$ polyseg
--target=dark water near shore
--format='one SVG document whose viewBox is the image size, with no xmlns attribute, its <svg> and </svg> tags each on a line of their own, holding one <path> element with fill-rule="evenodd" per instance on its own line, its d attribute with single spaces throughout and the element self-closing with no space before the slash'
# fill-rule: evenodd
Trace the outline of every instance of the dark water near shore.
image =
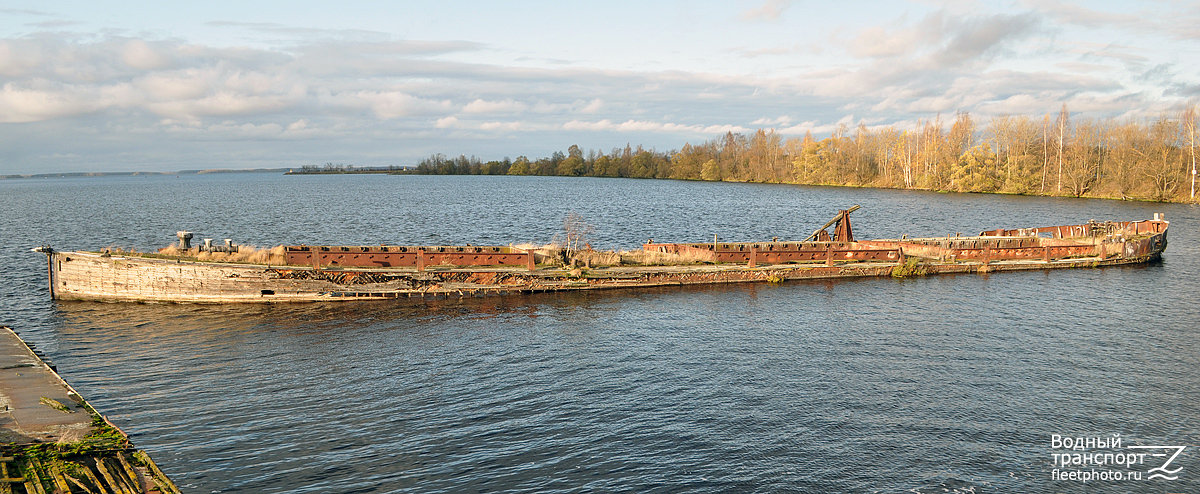
<svg viewBox="0 0 1200 494">
<path fill-rule="evenodd" d="M 254 176 L 121 177 L 0 181 L 0 258 L 4 266 L 0 319 L 45 351 L 74 386 L 127 432 L 188 492 L 1145 492 L 1200 492 L 1200 231 L 1200 208 L 1185 205 L 740 184 L 518 177 Z M 594 247 L 633 249 L 649 238 L 666 241 L 798 239 L 852 203 L 864 206 L 852 217 L 858 238 L 978 233 L 982 229 L 1141 219 L 1162 211 L 1172 223 L 1164 261 L 1150 266 L 897 280 L 879 279 L 555 295 L 409 305 L 377 303 L 259 307 L 51 302 L 45 287 L 44 257 L 28 249 L 47 243 L 61 249 L 131 246 L 146 250 L 171 243 L 176 229 L 263 246 L 306 243 L 499 244 L 550 241 L 573 210 L 595 226 Z M 1121 437 L 1124 445 L 1189 446 L 1170 466 L 1178 480 L 1052 481 L 1051 435 Z M 1067 468 L 1143 473 L 1165 460 L 1147 456 L 1145 465 Z"/>
</svg>

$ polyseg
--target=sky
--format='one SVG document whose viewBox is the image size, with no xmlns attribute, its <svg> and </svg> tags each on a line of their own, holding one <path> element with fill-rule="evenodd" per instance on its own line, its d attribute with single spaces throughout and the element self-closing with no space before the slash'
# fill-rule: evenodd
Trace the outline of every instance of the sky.
<svg viewBox="0 0 1200 494">
<path fill-rule="evenodd" d="M 969 112 L 977 124 L 999 115 L 1041 116 L 1067 106 L 1073 118 L 1144 119 L 1175 112 L 1200 95 L 1200 1 L 793 1 L 785 0 L 560 2 L 556 1 L 246 1 L 167 2 L 91 1 L 28 2 L 0 0 L 0 175 L 94 171 L 168 171 L 221 168 L 298 167 L 305 165 L 410 166 L 435 153 L 493 159 L 548 156 L 572 145 L 606 152 L 629 144 L 665 152 L 725 135 L 772 128 L 785 136 L 826 136 L 839 125 L 908 128 L 940 115 L 948 124 L 957 112 Z"/>
</svg>

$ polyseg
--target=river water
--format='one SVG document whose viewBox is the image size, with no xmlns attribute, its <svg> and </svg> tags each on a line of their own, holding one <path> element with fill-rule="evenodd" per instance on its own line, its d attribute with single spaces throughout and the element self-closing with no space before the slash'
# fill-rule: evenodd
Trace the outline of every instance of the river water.
<svg viewBox="0 0 1200 494">
<path fill-rule="evenodd" d="M 270 174 L 0 180 L 0 256 L 4 269 L 0 320 L 46 352 L 69 382 L 145 449 L 186 492 L 920 492 L 1200 492 L 1200 246 L 1200 208 L 1196 206 L 862 189 L 615 179 L 436 176 L 286 176 Z M 852 216 L 857 238 L 973 234 L 986 229 L 1145 219 L 1160 211 L 1173 223 L 1163 262 L 1136 267 L 1055 271 L 560 294 L 402 305 L 390 302 L 249 306 L 52 302 L 47 296 L 44 257 L 28 250 L 45 243 L 64 250 L 122 246 L 148 250 L 169 244 L 178 229 L 242 244 L 494 244 L 552 241 L 572 211 L 594 226 L 594 247 L 632 249 L 649 239 L 675 241 L 799 239 L 853 203 L 864 207 Z M 1135 465 L 1056 465 L 1062 453 L 1144 454 Z M 1054 438 L 1110 438 L 1120 434 L 1120 447 L 1056 448 Z M 1188 446 L 1166 466 L 1176 480 L 1148 479 L 1176 450 L 1164 446 Z M 1068 472 L 1108 472 L 1106 480 L 1057 479 Z"/>
</svg>

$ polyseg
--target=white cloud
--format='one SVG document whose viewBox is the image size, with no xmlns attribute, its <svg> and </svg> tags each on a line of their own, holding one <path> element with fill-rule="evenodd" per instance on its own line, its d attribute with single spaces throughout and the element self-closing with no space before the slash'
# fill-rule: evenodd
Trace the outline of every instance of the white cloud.
<svg viewBox="0 0 1200 494">
<path fill-rule="evenodd" d="M 1005 14 L 993 14 L 970 16 L 955 16 L 942 10 L 930 14 L 916 24 L 905 25 L 889 30 L 880 25 L 863 28 L 849 44 L 851 55 L 862 58 L 903 58 L 924 62 L 917 65 L 922 69 L 942 68 L 972 60 L 994 51 L 1012 41 L 1029 35 L 1039 28 L 1040 18 L 1028 13 L 1011 15 Z"/>
<path fill-rule="evenodd" d="M 188 69 L 183 71 L 151 74 L 133 81 L 133 85 L 145 92 L 146 96 L 155 100 L 183 100 L 200 98 L 209 92 L 213 84 L 210 75 L 195 69 Z"/>
<path fill-rule="evenodd" d="M 0 91 L 0 122 L 9 123 L 32 122 L 67 116 L 88 114 L 104 108 L 105 104 L 93 89 L 68 86 L 62 86 L 51 88 L 24 88 L 7 82 Z"/>
<path fill-rule="evenodd" d="M 766 0 L 761 6 L 744 11 L 741 16 L 745 20 L 770 21 L 775 21 L 779 19 L 786 10 L 790 7 L 792 0 Z"/>
<path fill-rule="evenodd" d="M 777 56 L 788 55 L 810 51 L 815 53 L 820 51 L 809 47 L 805 47 L 798 45 L 793 45 L 789 46 L 777 46 L 761 48 L 757 48 L 737 47 L 730 50 L 731 52 L 747 58 L 753 58 L 763 56 Z"/>
<path fill-rule="evenodd" d="M 480 99 L 475 100 L 463 107 L 463 113 L 515 113 L 523 111 L 527 108 L 527 105 L 509 98 L 501 101 L 487 101 Z"/>
<path fill-rule="evenodd" d="M 1115 68 L 1107 65 L 1087 63 L 1077 62 L 1060 62 L 1055 64 L 1055 66 L 1069 72 L 1077 73 L 1110 72 L 1116 70 Z"/>
<path fill-rule="evenodd" d="M 222 134 L 226 134 L 230 137 L 238 139 L 250 139 L 273 138 L 278 137 L 283 133 L 283 129 L 280 125 L 272 123 L 264 124 L 259 124 L 245 123 L 241 124 L 231 123 L 224 123 L 220 124 L 211 125 L 206 129 L 211 133 Z"/>
<path fill-rule="evenodd" d="M 853 114 L 843 115 L 839 120 L 832 123 L 820 124 L 813 121 L 808 121 L 792 126 L 777 130 L 778 133 L 785 135 L 802 135 L 811 131 L 814 135 L 827 134 L 831 133 L 842 126 L 851 128 L 857 125 Z"/>
<path fill-rule="evenodd" d="M 288 95 L 250 95 L 224 90 L 195 99 L 185 100 L 172 100 L 160 102 L 147 102 L 143 104 L 144 108 L 158 115 L 180 118 L 190 117 L 251 115 L 278 112 L 293 106 L 297 101 Z"/>
<path fill-rule="evenodd" d="M 1155 23 L 1146 17 L 1137 15 L 1107 12 L 1091 9 L 1080 5 L 1054 0 L 1025 1 L 1028 6 L 1051 16 L 1060 22 L 1091 28 L 1124 27 L 1128 28 L 1155 29 Z"/>
<path fill-rule="evenodd" d="M 592 114 L 600 112 L 605 106 L 604 101 L 598 98 L 589 101 L 578 99 L 568 103 L 553 103 L 543 100 L 539 100 L 532 108 L 533 112 L 542 114 L 563 113 L 577 113 Z"/>
<path fill-rule="evenodd" d="M 861 30 L 858 34 L 849 44 L 850 53 L 856 57 L 873 58 L 905 56 L 915 54 L 918 49 L 929 44 L 936 42 L 942 34 L 943 30 L 941 25 L 945 14 L 938 13 L 928 18 L 918 25 L 889 31 L 882 26 L 872 26 Z"/>
<path fill-rule="evenodd" d="M 604 106 L 602 99 L 596 98 L 589 102 L 579 110 L 580 112 L 590 114 L 599 112 Z"/>
<path fill-rule="evenodd" d="M 371 111 L 377 118 L 385 120 L 411 116 L 444 114 L 450 110 L 451 106 L 449 101 L 438 101 L 421 98 L 398 91 L 359 91 L 339 93 L 325 96 L 321 98 L 322 103 L 335 108 L 341 108 L 365 110 Z"/>
<path fill-rule="evenodd" d="M 1125 67 L 1131 70 L 1140 70 L 1151 59 L 1137 52 L 1145 52 L 1146 50 L 1128 46 L 1109 43 L 1102 44 L 1081 42 L 1066 43 L 1069 48 L 1065 52 L 1079 55 L 1079 60 L 1083 62 L 1094 62 L 1112 60 L 1122 63 Z"/>
<path fill-rule="evenodd" d="M 523 130 L 524 128 L 521 122 L 487 122 L 479 125 L 479 129 L 484 130 L 499 130 L 510 131 Z"/>
<path fill-rule="evenodd" d="M 729 132 L 745 132 L 751 130 L 744 127 L 732 125 L 688 125 L 666 122 L 639 121 L 631 119 L 620 123 L 615 123 L 607 119 L 593 122 L 574 120 L 564 123 L 562 129 L 569 130 L 608 131 L 629 132 L 661 132 L 707 134 L 719 134 Z"/>
<path fill-rule="evenodd" d="M 816 122 L 810 121 L 807 121 L 791 126 L 779 129 L 777 129 L 777 132 L 784 135 L 802 135 L 808 132 L 819 133 L 821 128 Z M 831 126 L 828 130 L 832 130 Z"/>
<path fill-rule="evenodd" d="M 122 59 L 126 65 L 134 68 L 143 70 L 158 69 L 165 67 L 170 63 L 170 59 L 149 45 L 146 41 L 138 39 L 134 39 L 125 43 L 122 49 Z"/>
<path fill-rule="evenodd" d="M 0 40 L 0 75 L 9 78 L 23 77 L 36 70 L 43 64 L 42 51 L 38 45 L 24 40 Z"/>
<path fill-rule="evenodd" d="M 793 119 L 790 117 L 786 115 L 774 118 L 760 118 L 751 122 L 752 124 L 757 125 L 767 126 L 786 125 L 790 124 Z"/>
</svg>

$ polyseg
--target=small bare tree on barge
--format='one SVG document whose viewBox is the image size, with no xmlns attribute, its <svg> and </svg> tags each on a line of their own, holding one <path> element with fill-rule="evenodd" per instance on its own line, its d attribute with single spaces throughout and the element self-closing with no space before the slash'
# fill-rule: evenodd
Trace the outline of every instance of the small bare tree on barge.
<svg viewBox="0 0 1200 494">
<path fill-rule="evenodd" d="M 564 256 L 566 261 L 573 259 L 576 254 L 580 252 L 582 246 L 587 246 L 587 241 L 589 236 L 594 233 L 594 227 L 585 221 L 581 215 L 571 212 L 564 220 L 565 239 L 564 246 Z"/>
</svg>

